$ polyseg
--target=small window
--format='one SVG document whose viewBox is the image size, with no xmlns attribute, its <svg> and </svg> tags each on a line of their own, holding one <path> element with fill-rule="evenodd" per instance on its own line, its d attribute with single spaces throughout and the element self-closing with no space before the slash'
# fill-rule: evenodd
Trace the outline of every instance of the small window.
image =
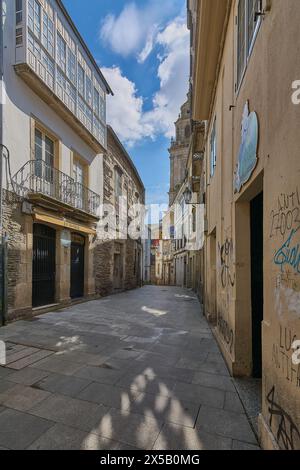
<svg viewBox="0 0 300 470">
<path fill-rule="evenodd" d="M 118 202 L 118 198 L 122 196 L 122 174 L 119 168 L 115 168 L 114 175 L 115 194 L 116 202 Z"/>
<path fill-rule="evenodd" d="M 76 82 L 76 59 L 75 54 L 70 50 L 72 49 L 68 48 L 67 67 L 67 75 L 68 77 L 74 85 Z"/>
<path fill-rule="evenodd" d="M 246 68 L 248 59 L 251 53 L 256 35 L 261 22 L 261 17 L 256 14 L 262 11 L 262 0 L 240 0 L 238 5 L 237 22 L 237 88 L 238 88 L 242 80 L 245 69 Z"/>
<path fill-rule="evenodd" d="M 210 171 L 211 177 L 214 175 L 216 166 L 217 158 L 217 153 L 216 134 L 216 118 L 215 118 L 213 126 L 211 133 L 210 142 Z"/>
<path fill-rule="evenodd" d="M 50 18 L 44 10 L 43 15 L 43 38 L 42 36 L 43 45 L 52 57 L 54 53 L 54 24 L 52 20 Z"/>
<path fill-rule="evenodd" d="M 192 211 L 192 232 L 195 233 L 196 231 L 196 208 L 193 208 Z"/>
<path fill-rule="evenodd" d="M 248 55 L 250 54 L 257 28 L 259 25 L 260 21 L 260 17 L 257 17 L 256 13 L 261 12 L 262 8 L 262 1 L 260 0 L 247 0 L 248 2 L 248 11 L 247 20 L 248 26 L 247 31 L 248 29 L 247 40 L 247 49 Z"/>
<path fill-rule="evenodd" d="M 240 83 L 245 66 L 245 52 L 246 48 L 245 41 L 245 24 L 246 10 L 245 8 L 246 4 L 245 0 L 239 1 L 238 10 L 238 41 L 237 64 L 237 78 L 238 84 Z"/>
<path fill-rule="evenodd" d="M 87 76 L 86 77 L 86 101 L 91 107 L 92 103 L 92 83 L 91 79 Z"/>
<path fill-rule="evenodd" d="M 40 39 L 41 39 L 41 6 L 38 0 L 29 0 L 28 7 L 28 21 L 29 27 L 34 34 L 34 35 Z"/>
<path fill-rule="evenodd" d="M 23 32 L 22 28 L 17 28 L 16 31 L 16 46 L 21 46 L 23 43 Z"/>
<path fill-rule="evenodd" d="M 78 65 L 78 90 L 82 97 L 86 96 L 85 95 L 85 73 L 83 68 L 79 63 Z"/>
<path fill-rule="evenodd" d="M 100 115 L 100 95 L 96 88 L 94 88 L 94 111 L 97 117 L 101 116 Z"/>
<path fill-rule="evenodd" d="M 20 26 L 18 25 L 22 24 L 22 0 L 16 0 L 16 26 Z"/>
<path fill-rule="evenodd" d="M 63 71 L 65 72 L 66 70 L 66 43 L 62 36 L 58 33 L 57 36 L 57 60 L 58 64 Z"/>
</svg>

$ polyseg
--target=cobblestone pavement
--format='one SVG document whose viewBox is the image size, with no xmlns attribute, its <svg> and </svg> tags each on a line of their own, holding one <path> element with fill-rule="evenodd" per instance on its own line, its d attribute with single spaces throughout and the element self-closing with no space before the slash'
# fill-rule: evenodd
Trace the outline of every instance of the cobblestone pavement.
<svg viewBox="0 0 300 470">
<path fill-rule="evenodd" d="M 206 321 L 203 316 L 197 299 L 190 291 L 177 288 L 148 286 L 143 288 L 71 307 L 67 309 L 42 315 L 30 321 L 20 321 L 0 329 L 0 340 L 5 341 L 7 348 L 7 367 L 0 367 L 0 449 L 154 449 L 158 450 L 209 449 L 259 449 L 234 385 Z"/>
</svg>

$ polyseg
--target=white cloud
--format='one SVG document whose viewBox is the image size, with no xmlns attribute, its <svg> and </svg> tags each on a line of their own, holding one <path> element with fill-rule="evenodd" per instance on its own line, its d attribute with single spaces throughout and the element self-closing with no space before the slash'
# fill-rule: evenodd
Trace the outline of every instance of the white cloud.
<svg viewBox="0 0 300 470">
<path fill-rule="evenodd" d="M 153 136 L 153 128 L 150 123 L 146 125 L 143 122 L 143 98 L 138 95 L 135 84 L 123 75 L 119 67 L 115 67 L 111 68 L 102 68 L 101 70 L 112 88 L 114 92 L 114 96 L 108 98 L 107 115 L 108 124 L 111 124 L 121 139 L 130 144 L 140 140 L 143 138 Z"/>
<path fill-rule="evenodd" d="M 138 49 L 142 42 L 144 34 L 143 27 L 140 21 L 140 12 L 134 3 L 126 5 L 119 16 L 109 15 L 105 18 L 101 28 L 100 35 L 101 39 L 105 41 L 109 44 L 113 51 L 124 56 L 127 56 Z"/>
<path fill-rule="evenodd" d="M 105 17 L 102 23 L 100 31 L 100 39 L 107 43 L 113 51 L 125 57 L 131 54 L 136 54 L 139 62 L 144 62 L 151 52 L 155 41 L 155 37 L 160 27 L 164 22 L 170 11 L 174 10 L 174 0 L 150 0 L 145 4 L 137 6 L 136 2 L 132 2 L 126 5 L 118 16 L 110 14 Z"/>
<path fill-rule="evenodd" d="M 158 71 L 158 76 L 160 80 L 160 89 L 155 95 L 153 101 L 154 109 L 150 111 L 146 117 L 146 122 L 151 121 L 157 131 L 162 132 L 169 138 L 174 134 L 174 122 L 177 118 L 181 106 L 185 100 L 188 89 L 189 67 L 189 33 L 184 22 L 184 18 L 177 18 L 167 26 L 157 37 L 157 43 L 163 47 L 164 51 L 164 56 L 160 58 L 160 63 Z"/>
<path fill-rule="evenodd" d="M 188 89 L 189 65 L 189 33 L 186 27 L 184 18 L 178 17 L 166 26 L 164 30 L 157 32 L 155 38 L 151 35 L 139 56 L 141 62 L 145 59 L 155 45 L 161 48 L 162 52 L 158 57 L 160 62 L 157 74 L 160 81 L 160 89 L 153 97 L 153 107 L 151 111 L 143 112 L 144 97 L 139 96 L 135 84 L 123 75 L 119 67 L 107 68 L 102 68 L 103 72 L 115 93 L 115 97 L 110 97 L 108 103 L 108 121 L 114 128 L 122 140 L 130 144 L 134 143 L 144 138 L 153 138 L 157 135 L 162 134 L 169 138 L 174 134 L 174 124 L 180 111 L 180 107 L 185 100 Z"/>
</svg>

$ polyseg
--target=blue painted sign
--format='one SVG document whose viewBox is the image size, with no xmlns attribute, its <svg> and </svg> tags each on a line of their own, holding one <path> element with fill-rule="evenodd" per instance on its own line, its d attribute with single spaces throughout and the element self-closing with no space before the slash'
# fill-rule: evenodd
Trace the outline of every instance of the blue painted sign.
<svg viewBox="0 0 300 470">
<path fill-rule="evenodd" d="M 249 111 L 249 102 L 247 101 L 244 109 L 241 130 L 241 142 L 236 173 L 234 186 L 235 192 L 240 192 L 242 187 L 250 178 L 257 164 L 258 159 L 257 155 L 258 141 L 258 134 L 259 130 L 257 113 Z"/>
</svg>

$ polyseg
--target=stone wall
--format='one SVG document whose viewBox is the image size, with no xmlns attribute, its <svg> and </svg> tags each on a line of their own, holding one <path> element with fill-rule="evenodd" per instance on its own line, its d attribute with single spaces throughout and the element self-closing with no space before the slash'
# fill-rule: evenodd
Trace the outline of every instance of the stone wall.
<svg viewBox="0 0 300 470">
<path fill-rule="evenodd" d="M 32 240 L 30 226 L 32 227 L 32 222 L 31 217 L 22 214 L 21 208 L 22 200 L 10 192 L 5 190 L 3 192 L 3 232 L 7 235 L 8 243 L 7 277 L 8 285 L 8 319 L 10 320 L 31 311 L 31 284 L 32 274 L 31 263 L 27 252 L 32 250 Z"/>
<path fill-rule="evenodd" d="M 125 276 L 124 283 L 125 289 L 132 289 L 137 287 L 137 280 L 138 274 L 136 271 L 137 267 L 135 263 L 136 263 L 137 255 L 137 244 L 135 241 L 131 240 L 127 240 L 126 245 L 126 251 Z"/>
<path fill-rule="evenodd" d="M 96 245 L 94 251 L 94 268 L 95 282 L 96 294 L 102 296 L 109 295 L 113 290 L 113 273 L 114 241 L 107 240 L 109 241 L 99 241 Z"/>
</svg>

